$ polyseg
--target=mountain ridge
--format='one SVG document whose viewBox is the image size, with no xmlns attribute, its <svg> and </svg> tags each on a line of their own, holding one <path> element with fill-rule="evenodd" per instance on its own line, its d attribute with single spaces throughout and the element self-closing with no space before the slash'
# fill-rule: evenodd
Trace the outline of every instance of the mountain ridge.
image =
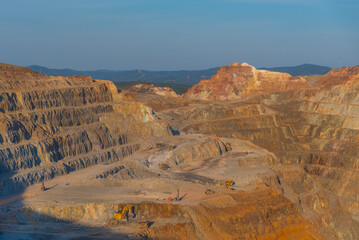
<svg viewBox="0 0 359 240">
<path fill-rule="evenodd" d="M 79 71 L 67 68 L 63 69 L 53 69 L 37 65 L 28 66 L 31 70 L 49 75 L 58 76 L 83 75 L 91 76 L 96 79 L 110 80 L 114 82 L 124 82 L 143 81 L 152 82 L 179 83 L 188 85 L 192 85 L 197 83 L 203 79 L 209 78 L 217 72 L 220 68 L 211 68 L 203 70 L 189 70 L 167 71 L 163 71 L 135 70 L 109 70 L 101 69 L 103 70 L 83 71 Z"/>
<path fill-rule="evenodd" d="M 305 63 L 307 64 L 303 64 L 296 66 L 291 66 L 275 67 L 267 68 L 263 67 L 257 69 L 279 72 L 288 73 L 292 75 L 292 76 L 309 75 L 322 75 L 328 73 L 332 68 L 325 66 L 311 64 Z"/>
<path fill-rule="evenodd" d="M 110 70 L 102 69 L 98 70 L 80 71 L 68 68 L 60 69 L 54 69 L 45 67 L 38 65 L 32 65 L 27 67 L 36 72 L 56 76 L 86 75 L 96 79 L 110 80 L 116 82 L 127 82 L 144 81 L 156 83 L 172 83 L 190 85 L 198 84 L 202 79 L 208 79 L 214 75 L 220 69 L 218 67 L 200 70 L 187 70 L 165 71 L 135 70 Z M 304 64 L 290 67 L 259 68 L 260 69 L 281 72 L 285 72 L 291 74 L 292 76 L 307 75 L 320 75 L 328 72 L 332 69 L 329 67 L 311 64 Z"/>
</svg>

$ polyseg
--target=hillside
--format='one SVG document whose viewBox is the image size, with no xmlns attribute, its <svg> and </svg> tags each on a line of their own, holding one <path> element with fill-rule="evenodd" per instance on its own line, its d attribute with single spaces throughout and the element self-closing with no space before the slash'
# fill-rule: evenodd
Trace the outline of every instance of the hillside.
<svg viewBox="0 0 359 240">
<path fill-rule="evenodd" d="M 95 79 L 110 80 L 116 82 L 130 82 L 145 81 L 155 83 L 162 83 L 181 84 L 189 86 L 196 84 L 203 79 L 207 79 L 214 75 L 219 69 L 218 67 L 202 70 L 193 70 L 171 71 L 158 71 L 136 70 L 118 71 L 108 70 L 79 71 L 71 69 L 52 69 L 37 65 L 28 66 L 33 71 L 53 76 L 60 76 L 83 75 L 90 76 Z M 305 64 L 298 66 L 290 67 L 258 68 L 260 69 L 288 73 L 293 76 L 306 75 L 320 75 L 329 72 L 332 68 L 309 64 Z"/>
<path fill-rule="evenodd" d="M 304 89 L 310 87 L 305 78 L 301 77 L 293 77 L 287 73 L 282 73 L 263 70 L 258 70 L 254 67 L 246 63 L 234 63 L 229 66 L 222 66 L 218 72 L 208 80 L 203 80 L 189 89 L 184 95 L 192 99 L 207 100 L 237 100 L 252 95 L 285 91 L 296 89 Z"/>
<path fill-rule="evenodd" d="M 0 239 L 12 239 L 204 239 L 313 239 L 350 240 L 359 239 L 359 203 L 358 169 L 359 143 L 358 111 L 359 66 L 335 69 L 308 84 L 306 77 L 294 77 L 289 74 L 257 69 L 245 63 L 234 63 L 229 66 L 224 66 L 208 80 L 203 80 L 189 90 L 189 94 L 179 96 L 169 88 L 141 82 L 118 90 L 113 82 L 94 79 L 88 76 L 46 76 L 21 67 L 4 65 L 0 73 Z M 41 190 L 43 180 L 46 191 Z"/>
<path fill-rule="evenodd" d="M 174 130 L 191 134 L 206 134 L 211 136 L 224 137 L 249 140 L 275 154 L 276 158 L 273 164 L 273 169 L 278 175 L 278 181 L 283 188 L 282 193 L 294 203 L 305 218 L 316 225 L 316 229 L 327 239 L 359 239 L 358 225 L 359 215 L 359 187 L 357 183 L 359 178 L 357 161 L 359 154 L 359 112 L 358 108 L 359 66 L 334 69 L 325 75 L 320 76 L 313 86 L 301 87 L 288 87 L 290 82 L 295 78 L 272 72 L 263 72 L 245 64 L 234 64 L 220 68 L 219 72 L 209 80 L 204 80 L 191 88 L 186 96 L 196 99 L 207 99 L 202 104 L 190 105 L 168 109 L 163 100 L 161 105 L 149 101 L 149 105 L 158 108 L 160 119 L 166 119 Z M 279 86 L 277 80 L 281 75 L 283 82 Z M 259 74 L 267 77 L 255 77 Z M 251 164 L 247 162 L 239 164 Z M 261 90 L 256 92 L 252 90 Z"/>
</svg>

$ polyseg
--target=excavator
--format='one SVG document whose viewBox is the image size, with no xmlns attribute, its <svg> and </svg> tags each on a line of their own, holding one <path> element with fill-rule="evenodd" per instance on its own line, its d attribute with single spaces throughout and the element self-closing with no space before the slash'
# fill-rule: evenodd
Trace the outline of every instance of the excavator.
<svg viewBox="0 0 359 240">
<path fill-rule="evenodd" d="M 225 145 L 227 151 L 231 151 L 232 149 L 231 144 L 228 142 L 223 144 Z"/>
<path fill-rule="evenodd" d="M 232 149 L 231 144 L 228 142 L 224 143 L 224 144 L 226 148 L 226 151 L 231 151 Z M 223 143 L 219 138 L 219 137 L 212 135 L 210 135 L 211 138 L 216 141 L 220 143 L 222 142 Z"/>
<path fill-rule="evenodd" d="M 134 211 L 134 207 L 130 204 L 126 204 L 128 205 L 124 206 L 121 212 L 119 211 L 115 213 L 114 212 L 113 219 L 118 220 L 128 220 L 130 216 L 134 217 L 135 216 Z"/>
<path fill-rule="evenodd" d="M 42 191 L 46 191 L 46 189 L 45 185 L 44 180 L 42 180 L 42 184 L 41 189 Z"/>
<path fill-rule="evenodd" d="M 234 185 L 234 181 L 232 180 L 227 180 L 223 182 L 221 182 L 221 186 L 225 186 L 228 190 L 231 190 L 233 185 Z"/>
</svg>

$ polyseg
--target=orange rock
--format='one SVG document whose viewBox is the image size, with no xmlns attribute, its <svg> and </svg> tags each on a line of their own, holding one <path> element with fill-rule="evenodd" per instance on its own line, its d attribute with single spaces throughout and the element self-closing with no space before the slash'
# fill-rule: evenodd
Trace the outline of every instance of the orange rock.
<svg viewBox="0 0 359 240">
<path fill-rule="evenodd" d="M 184 95 L 193 99 L 208 100 L 233 100 L 256 94 L 278 92 L 294 89 L 307 88 L 309 87 L 305 78 L 301 77 L 293 77 L 289 74 L 285 73 L 274 72 L 263 70 L 258 70 L 254 67 L 246 63 L 234 63 L 229 66 L 222 66 L 218 72 L 213 77 L 208 80 L 203 80 L 188 90 Z"/>
<path fill-rule="evenodd" d="M 359 64 L 358 66 L 337 68 L 332 70 L 322 77 L 320 79 L 317 84 L 318 86 L 331 87 L 335 86 L 336 85 L 343 84 L 347 83 L 356 79 L 359 80 Z"/>
<path fill-rule="evenodd" d="M 152 227 L 148 229 L 145 235 L 152 239 L 264 239 L 268 240 L 271 239 L 324 239 L 314 229 L 297 211 L 292 203 L 282 195 L 271 189 L 264 189 L 224 195 L 214 200 L 204 200 L 199 206 L 187 207 L 182 210 L 188 212 L 188 222 L 161 225 Z"/>
</svg>

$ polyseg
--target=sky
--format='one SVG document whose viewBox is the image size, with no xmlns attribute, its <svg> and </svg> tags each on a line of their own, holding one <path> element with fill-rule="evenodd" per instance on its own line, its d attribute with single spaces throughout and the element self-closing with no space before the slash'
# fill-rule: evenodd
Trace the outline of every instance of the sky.
<svg viewBox="0 0 359 240">
<path fill-rule="evenodd" d="M 359 65 L 359 0 L 0 0 L 0 62 L 25 66 L 37 64 L 51 68 L 70 68 L 78 70 L 90 70 L 101 69 L 124 70 L 136 69 L 159 70 L 205 69 L 238 62 L 246 62 L 257 67 L 292 66 L 307 63 L 336 67 Z"/>
</svg>

